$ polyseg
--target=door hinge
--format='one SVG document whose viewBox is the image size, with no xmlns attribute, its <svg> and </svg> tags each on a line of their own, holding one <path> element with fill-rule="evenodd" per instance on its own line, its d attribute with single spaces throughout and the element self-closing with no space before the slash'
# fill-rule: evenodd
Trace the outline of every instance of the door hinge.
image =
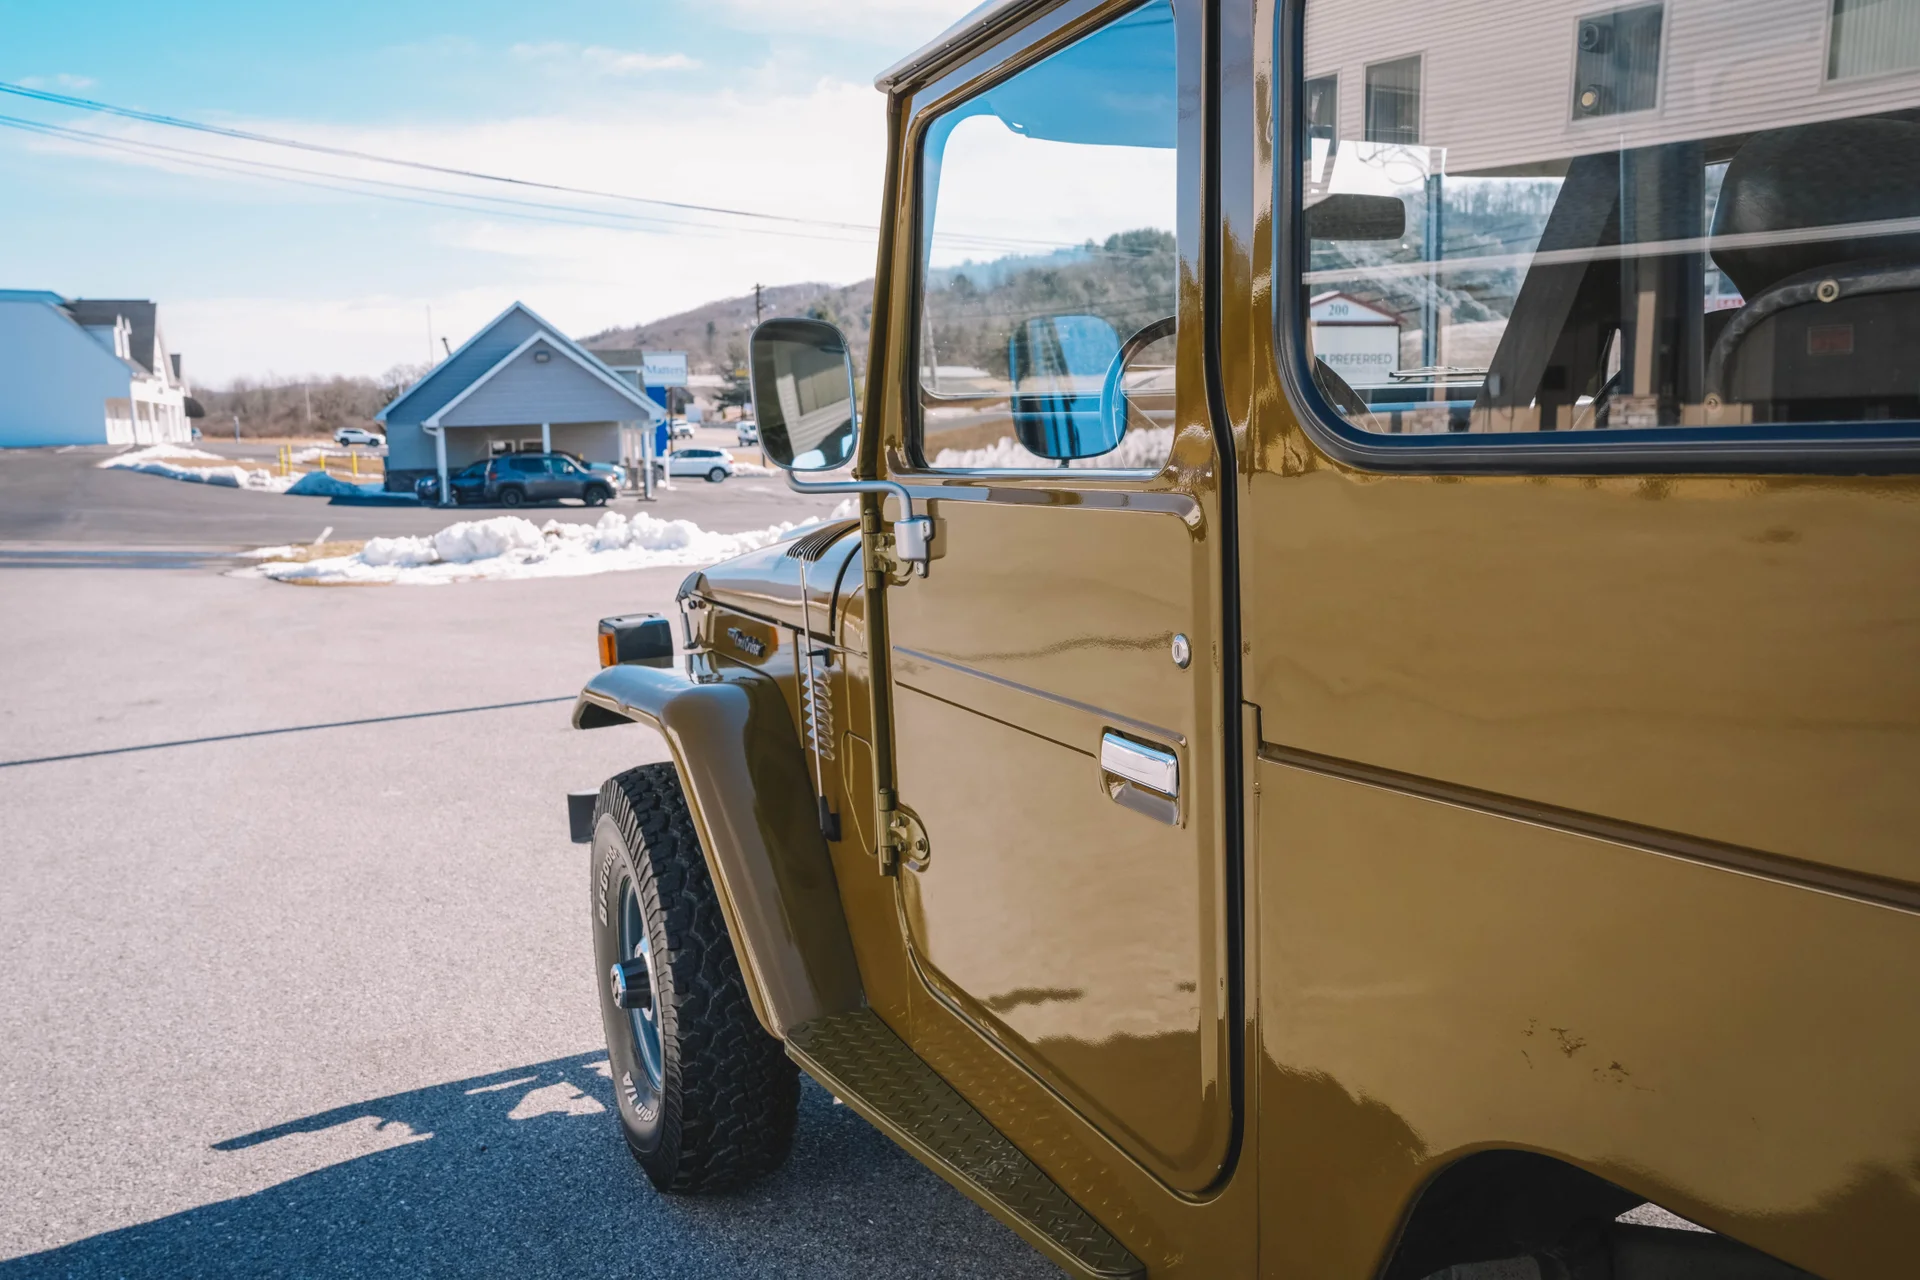
<svg viewBox="0 0 1920 1280">
<path fill-rule="evenodd" d="M 897 875 L 902 864 L 917 872 L 924 871 L 929 864 L 930 846 L 924 826 L 911 810 L 899 804 L 893 792 L 882 790 L 881 795 L 881 839 L 877 854 L 878 868 L 881 875 Z"/>
<path fill-rule="evenodd" d="M 897 553 L 895 535 L 889 531 L 876 531 L 863 534 L 863 551 L 865 558 L 866 586 L 870 589 L 904 585 L 915 576 L 925 576 L 925 561 L 916 564 L 902 559 Z"/>
</svg>

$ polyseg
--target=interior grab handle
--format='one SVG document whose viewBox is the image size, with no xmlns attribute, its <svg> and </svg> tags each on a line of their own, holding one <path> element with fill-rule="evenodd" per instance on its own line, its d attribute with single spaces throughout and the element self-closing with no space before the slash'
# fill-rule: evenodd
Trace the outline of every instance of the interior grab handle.
<svg viewBox="0 0 1920 1280">
<path fill-rule="evenodd" d="M 1178 761 L 1174 753 L 1144 744 L 1111 731 L 1103 733 L 1099 762 L 1104 771 L 1169 799 L 1177 798 L 1179 792 Z"/>
</svg>

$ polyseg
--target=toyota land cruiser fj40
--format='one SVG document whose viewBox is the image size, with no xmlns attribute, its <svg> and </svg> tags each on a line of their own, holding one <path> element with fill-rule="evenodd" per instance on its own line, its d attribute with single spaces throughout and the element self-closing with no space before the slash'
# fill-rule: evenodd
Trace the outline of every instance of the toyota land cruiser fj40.
<svg viewBox="0 0 1920 1280">
<path fill-rule="evenodd" d="M 1840 0 L 1501 3 L 1473 0 L 998 0 L 883 76 L 892 138 L 868 352 L 818 320 L 769 320 L 752 338 L 753 405 L 767 451 L 801 487 L 854 493 L 859 511 L 687 578 L 678 617 L 609 618 L 576 725 L 653 725 L 673 757 L 608 780 L 575 827 L 591 844 L 595 964 L 626 1141 L 661 1190 L 730 1188 L 784 1158 L 802 1069 L 1074 1276 L 1200 1277 L 1886 1277 L 1920 1268 L 1920 177 L 1920 30 L 1909 5 Z"/>
</svg>

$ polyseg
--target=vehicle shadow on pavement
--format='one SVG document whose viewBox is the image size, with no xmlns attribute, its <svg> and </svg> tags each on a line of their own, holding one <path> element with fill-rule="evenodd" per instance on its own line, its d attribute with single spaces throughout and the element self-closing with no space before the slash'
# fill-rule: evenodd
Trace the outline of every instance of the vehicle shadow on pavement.
<svg viewBox="0 0 1920 1280">
<path fill-rule="evenodd" d="M 400 1143 L 245 1195 L 0 1263 L 4 1280 L 46 1276 L 385 1276 L 450 1275 L 681 1277 L 1057 1277 L 1059 1273 L 1007 1231 L 809 1081 L 803 1085 L 799 1133 L 788 1165 L 740 1194 L 671 1199 L 655 1192 L 626 1152 L 617 1129 L 604 1053 L 591 1053 L 376 1099 L 216 1143 L 213 1151 L 227 1153 L 346 1125 Z"/>
</svg>

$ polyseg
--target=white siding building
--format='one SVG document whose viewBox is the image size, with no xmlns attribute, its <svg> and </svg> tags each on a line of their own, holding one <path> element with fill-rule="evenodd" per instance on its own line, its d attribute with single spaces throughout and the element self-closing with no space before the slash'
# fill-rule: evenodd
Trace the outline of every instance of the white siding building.
<svg viewBox="0 0 1920 1280">
<path fill-rule="evenodd" d="M 191 439 L 187 393 L 178 355 L 170 352 L 158 323 L 156 304 L 143 300 L 69 300 L 47 291 L 0 290 L 0 447 L 175 442 Z"/>
</svg>

